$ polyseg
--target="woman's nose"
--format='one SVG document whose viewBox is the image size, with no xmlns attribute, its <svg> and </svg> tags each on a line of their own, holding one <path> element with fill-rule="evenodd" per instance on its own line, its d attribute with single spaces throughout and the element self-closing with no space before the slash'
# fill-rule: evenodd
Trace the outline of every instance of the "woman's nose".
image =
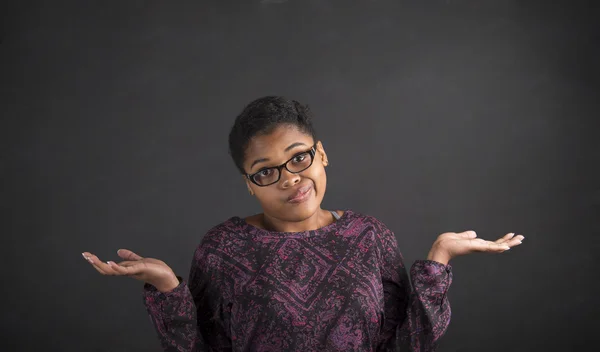
<svg viewBox="0 0 600 352">
<path fill-rule="evenodd" d="M 297 173 L 292 173 L 288 171 L 288 170 L 284 168 L 284 169 L 280 171 L 282 172 L 281 176 L 282 186 L 285 188 L 291 187 L 300 182 L 301 178 L 299 174 Z"/>
</svg>

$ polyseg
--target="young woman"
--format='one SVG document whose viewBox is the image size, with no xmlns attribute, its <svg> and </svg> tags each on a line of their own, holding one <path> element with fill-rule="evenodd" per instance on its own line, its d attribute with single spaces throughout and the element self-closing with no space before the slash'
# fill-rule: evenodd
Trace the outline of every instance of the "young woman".
<svg viewBox="0 0 600 352">
<path fill-rule="evenodd" d="M 446 294 L 453 278 L 449 261 L 454 257 L 474 252 L 502 252 L 522 243 L 523 236 L 510 233 L 494 242 L 478 239 L 474 231 L 442 233 L 434 243 L 426 260 L 416 260 L 410 271 L 412 286 L 393 232 L 374 217 L 347 210 L 327 210 L 320 208 L 326 189 L 326 168 L 329 162 L 322 144 L 316 138 L 308 109 L 297 102 L 280 97 L 263 97 L 249 104 L 237 118 L 229 136 L 230 153 L 246 184 L 249 193 L 258 200 L 264 212 L 244 218 L 233 217 L 211 229 L 202 239 L 196 250 L 187 282 L 181 279 L 163 261 L 142 257 L 125 248 L 117 251 L 123 262 L 103 262 L 87 251 L 82 255 L 103 275 L 130 276 L 144 282 L 145 303 L 165 351 L 433 351 L 439 338 L 445 333 L 450 320 L 450 307 Z"/>
</svg>

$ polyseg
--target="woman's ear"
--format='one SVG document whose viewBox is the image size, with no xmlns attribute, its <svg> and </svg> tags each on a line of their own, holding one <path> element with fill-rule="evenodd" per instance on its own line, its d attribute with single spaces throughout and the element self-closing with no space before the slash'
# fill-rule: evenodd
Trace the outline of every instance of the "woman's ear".
<svg viewBox="0 0 600 352">
<path fill-rule="evenodd" d="M 327 154 L 326 154 L 322 144 L 321 141 L 318 141 L 316 145 L 316 149 L 319 154 L 321 155 L 322 165 L 325 167 L 329 165 Z"/>
<path fill-rule="evenodd" d="M 246 184 L 246 186 L 250 195 L 253 196 L 254 196 L 254 193 L 251 187 L 250 182 L 246 176 L 242 176 Z"/>
</svg>

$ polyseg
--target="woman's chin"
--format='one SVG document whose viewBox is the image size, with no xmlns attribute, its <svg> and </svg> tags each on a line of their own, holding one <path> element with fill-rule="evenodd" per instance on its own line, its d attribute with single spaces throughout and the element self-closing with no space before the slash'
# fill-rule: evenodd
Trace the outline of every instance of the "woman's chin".
<svg viewBox="0 0 600 352">
<path fill-rule="evenodd" d="M 288 214 L 289 221 L 297 222 L 306 220 L 315 215 L 315 214 L 319 209 L 320 204 L 316 202 L 308 202 L 301 204 L 299 204 L 293 207 Z"/>
</svg>

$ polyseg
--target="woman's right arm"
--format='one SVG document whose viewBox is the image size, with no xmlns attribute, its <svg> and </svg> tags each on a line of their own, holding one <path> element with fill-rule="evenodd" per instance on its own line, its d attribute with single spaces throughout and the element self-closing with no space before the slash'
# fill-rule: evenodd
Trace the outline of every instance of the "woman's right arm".
<svg viewBox="0 0 600 352">
<path fill-rule="evenodd" d="M 187 284 L 182 280 L 173 290 L 166 292 L 161 292 L 155 287 L 147 283 L 144 286 L 144 303 L 148 313 L 153 323 L 161 345 L 164 351 L 199 351 L 210 351 L 204 344 L 197 328 L 197 315 L 193 299 Z"/>
<path fill-rule="evenodd" d="M 101 261 L 94 255 L 88 252 L 83 253 L 84 258 L 99 272 L 104 275 L 115 276 L 129 276 L 144 282 L 144 303 L 157 332 L 161 345 L 165 351 L 191 352 L 212 351 L 230 351 L 231 344 L 224 329 L 225 323 L 217 313 L 222 305 L 223 300 L 218 284 L 220 280 L 215 279 L 220 265 L 213 266 L 207 260 L 201 245 L 195 252 L 188 283 L 177 277 L 166 263 L 152 258 L 144 258 L 128 250 L 119 250 L 118 255 L 125 260 L 117 264 L 111 261 L 105 263 Z"/>
<path fill-rule="evenodd" d="M 224 352 L 232 350 L 229 328 L 230 306 L 228 302 L 229 282 L 224 274 L 227 270 L 221 256 L 215 253 L 209 241 L 204 241 L 196 250 L 192 261 L 189 278 L 187 283 L 179 278 L 179 284 L 171 291 L 162 293 L 149 285 L 145 285 L 145 304 L 153 321 L 161 343 L 165 351 L 191 351 L 198 352 L 205 351 Z"/>
</svg>

